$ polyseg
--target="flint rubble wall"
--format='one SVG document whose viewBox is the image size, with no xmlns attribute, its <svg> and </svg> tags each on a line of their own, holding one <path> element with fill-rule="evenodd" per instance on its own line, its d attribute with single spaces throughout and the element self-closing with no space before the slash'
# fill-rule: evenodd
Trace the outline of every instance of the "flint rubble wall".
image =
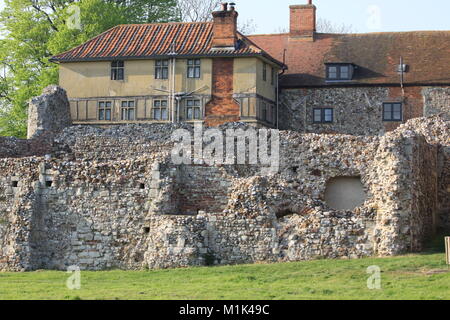
<svg viewBox="0 0 450 320">
<path fill-rule="evenodd" d="M 173 144 L 170 140 L 170 132 L 186 125 L 134 125 L 105 129 L 89 127 L 69 127 L 55 138 L 51 152 L 46 155 L 0 159 L 0 270 L 64 269 L 71 265 L 79 265 L 82 269 L 99 270 L 110 268 L 132 269 L 177 267 L 196 265 L 305 260 L 319 258 L 354 258 L 375 255 L 391 255 L 420 250 L 424 241 L 433 231 L 438 207 L 443 205 L 432 196 L 438 194 L 441 202 L 446 200 L 441 179 L 446 173 L 439 161 L 444 142 L 448 137 L 448 122 L 437 117 L 416 121 L 382 137 L 304 134 L 288 131 L 280 131 L 280 169 L 276 175 L 260 175 L 260 165 L 174 165 L 169 157 Z M 367 197 L 363 205 L 350 211 L 332 210 L 323 199 L 328 179 L 341 176 L 361 178 Z M 244 129 L 244 124 L 230 124 L 221 128 L 239 127 Z M 422 133 L 436 132 L 427 138 Z"/>
</svg>

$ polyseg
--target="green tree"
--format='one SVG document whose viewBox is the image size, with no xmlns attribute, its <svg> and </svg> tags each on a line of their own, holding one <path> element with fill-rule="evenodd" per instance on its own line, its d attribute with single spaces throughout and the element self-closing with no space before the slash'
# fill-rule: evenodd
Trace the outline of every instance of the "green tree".
<svg viewBox="0 0 450 320">
<path fill-rule="evenodd" d="M 120 24 L 177 21 L 179 17 L 176 0 L 65 0 L 5 0 L 5 7 L 0 14 L 0 135 L 10 135 L 20 137 L 26 137 L 26 130 L 27 108 L 29 99 L 40 94 L 43 88 L 50 84 L 58 84 L 58 66 L 48 60 L 54 55 L 63 52 L 80 44 L 114 26 Z M 76 21 L 80 22 L 78 27 Z"/>
</svg>

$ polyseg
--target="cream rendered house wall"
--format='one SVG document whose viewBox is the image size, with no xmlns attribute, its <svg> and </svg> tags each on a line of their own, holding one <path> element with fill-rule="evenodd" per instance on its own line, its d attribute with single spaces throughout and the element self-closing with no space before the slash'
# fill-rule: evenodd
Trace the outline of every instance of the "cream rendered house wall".
<svg viewBox="0 0 450 320">
<path fill-rule="evenodd" d="M 155 79 L 155 60 L 124 60 L 124 80 L 110 80 L 111 66 L 111 61 L 77 62 L 61 63 L 59 70 L 59 84 L 66 90 L 71 103 L 71 109 L 72 117 L 75 122 L 98 122 L 98 101 L 111 101 L 113 106 L 113 120 L 105 122 L 121 122 L 120 108 L 122 101 L 134 101 L 136 109 L 136 121 L 151 121 L 154 100 L 168 100 L 170 108 L 169 93 L 163 90 L 169 91 L 172 85 L 173 70 L 170 62 L 169 67 L 169 79 L 165 80 Z M 267 81 L 262 80 L 263 61 L 259 58 L 246 57 L 234 59 L 233 92 L 247 97 L 238 101 L 242 104 L 242 117 L 256 117 L 260 114 L 261 96 L 264 100 L 276 102 L 275 86 L 270 81 L 272 64 L 267 63 Z M 196 91 L 194 95 L 201 100 L 204 105 L 210 100 L 212 93 L 212 58 L 201 58 L 201 77 L 197 79 L 187 78 L 187 59 L 176 59 L 175 78 L 176 92 L 188 92 Z M 182 116 L 183 101 L 182 103 L 180 112 Z"/>
<path fill-rule="evenodd" d="M 233 82 L 234 88 L 234 93 L 238 94 L 247 93 L 255 93 L 268 99 L 274 101 L 276 100 L 276 96 L 275 91 L 276 83 L 271 84 L 271 68 L 274 67 L 277 75 L 279 73 L 280 67 L 267 63 L 267 80 L 263 81 L 263 67 L 264 61 L 258 58 L 235 58 L 234 63 L 234 78 Z"/>
<path fill-rule="evenodd" d="M 260 120 L 264 120 L 262 109 L 270 110 L 273 111 L 276 107 L 276 80 L 272 85 L 271 80 L 272 67 L 277 77 L 280 69 L 280 68 L 259 58 L 236 58 L 234 62 L 234 78 L 233 82 L 234 88 L 234 92 L 237 97 L 241 106 L 241 115 L 243 119 L 247 118 Z M 267 77 L 265 82 L 263 79 L 263 66 L 266 62 L 267 72 Z M 275 115 L 272 115 L 269 120 L 274 121 Z"/>
<path fill-rule="evenodd" d="M 60 63 L 59 72 L 59 83 L 67 92 L 69 98 L 117 97 L 123 97 L 153 95 L 163 95 L 165 94 L 152 88 L 169 89 L 172 73 L 170 72 L 168 80 L 163 80 L 155 79 L 155 60 L 128 60 L 124 62 L 125 73 L 124 80 L 110 80 L 111 62 L 107 61 Z M 176 64 L 176 91 L 181 92 L 188 92 L 205 87 L 205 89 L 198 93 L 211 95 L 211 83 L 212 59 L 201 59 L 201 79 L 193 79 L 187 78 L 187 59 L 177 59 Z"/>
</svg>

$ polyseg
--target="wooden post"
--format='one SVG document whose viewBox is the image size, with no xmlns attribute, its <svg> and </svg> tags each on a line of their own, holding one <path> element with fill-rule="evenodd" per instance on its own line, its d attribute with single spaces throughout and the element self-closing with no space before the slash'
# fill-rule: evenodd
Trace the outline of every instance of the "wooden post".
<svg viewBox="0 0 450 320">
<path fill-rule="evenodd" d="M 445 237 L 445 241 L 446 255 L 446 262 L 449 266 L 450 264 L 450 237 Z"/>
</svg>

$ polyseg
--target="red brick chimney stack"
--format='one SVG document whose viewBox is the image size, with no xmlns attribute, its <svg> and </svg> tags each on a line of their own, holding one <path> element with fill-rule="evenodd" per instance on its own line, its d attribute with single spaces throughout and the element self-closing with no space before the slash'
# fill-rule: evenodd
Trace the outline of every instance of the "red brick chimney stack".
<svg viewBox="0 0 450 320">
<path fill-rule="evenodd" d="M 235 11 L 234 4 L 229 6 L 228 3 L 222 3 L 221 11 L 216 11 L 212 13 L 213 17 L 213 36 L 212 45 L 213 49 L 218 50 L 234 50 L 236 45 L 237 39 L 237 21 L 238 13 Z"/>
<path fill-rule="evenodd" d="M 290 38 L 308 41 L 314 41 L 314 34 L 316 30 L 316 6 L 312 5 L 312 0 L 308 0 L 308 4 L 302 5 L 294 5 L 290 6 Z"/>
</svg>

